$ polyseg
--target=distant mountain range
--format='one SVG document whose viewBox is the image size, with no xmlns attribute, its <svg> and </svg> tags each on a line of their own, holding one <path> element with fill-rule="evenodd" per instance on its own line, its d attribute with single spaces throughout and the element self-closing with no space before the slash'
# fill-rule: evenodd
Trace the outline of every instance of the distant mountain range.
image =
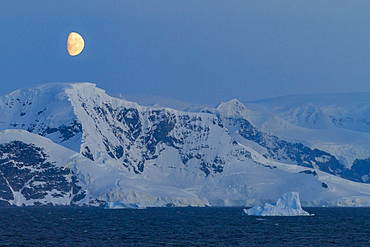
<svg viewBox="0 0 370 247">
<path fill-rule="evenodd" d="M 100 206 L 108 202 L 121 201 L 149 206 L 205 206 L 249 206 L 274 201 L 286 192 L 299 191 L 303 205 L 320 206 L 370 206 L 370 94 L 342 95 L 327 95 L 279 98 L 261 101 L 240 103 L 237 99 L 222 104 L 217 107 L 193 107 L 191 111 L 183 111 L 167 108 L 144 106 L 121 99 L 111 97 L 91 83 L 60 84 L 56 83 L 16 91 L 0 98 L 0 173 L 0 205 L 81 205 Z"/>
</svg>

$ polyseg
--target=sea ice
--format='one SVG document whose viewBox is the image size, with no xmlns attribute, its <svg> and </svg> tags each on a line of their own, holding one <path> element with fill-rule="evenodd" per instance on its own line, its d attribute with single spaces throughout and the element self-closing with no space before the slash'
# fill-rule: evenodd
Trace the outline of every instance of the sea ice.
<svg viewBox="0 0 370 247">
<path fill-rule="evenodd" d="M 266 203 L 265 206 L 256 206 L 252 208 L 248 209 L 243 209 L 243 214 L 249 215 L 260 216 L 310 216 L 310 214 L 302 209 L 301 204 L 299 198 L 299 192 L 289 192 L 281 196 L 276 203 L 272 204 Z"/>
</svg>

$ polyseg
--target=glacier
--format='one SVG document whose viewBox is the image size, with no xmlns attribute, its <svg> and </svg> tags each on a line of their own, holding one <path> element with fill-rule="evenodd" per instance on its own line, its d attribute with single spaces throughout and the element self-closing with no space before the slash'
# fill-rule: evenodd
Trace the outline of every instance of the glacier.
<svg viewBox="0 0 370 247">
<path fill-rule="evenodd" d="M 300 201 L 298 192 L 289 192 L 284 194 L 278 199 L 276 203 L 272 204 L 267 203 L 263 206 L 256 206 L 249 209 L 243 209 L 243 214 L 255 216 L 313 216 L 313 214 L 310 214 L 306 211 L 302 209 Z"/>
<path fill-rule="evenodd" d="M 93 83 L 54 83 L 22 89 L 0 97 L 0 187 L 7 193 L 0 194 L 0 205 L 74 205 L 103 206 L 108 202 L 122 201 L 126 203 L 140 204 L 147 207 L 171 205 L 180 206 L 252 206 L 267 202 L 279 196 L 285 191 L 296 191 L 300 193 L 303 206 L 370 206 L 370 189 L 366 159 L 360 159 L 353 169 L 344 165 L 332 154 L 296 140 L 283 139 L 278 135 L 263 130 L 257 122 L 256 111 L 248 109 L 244 104 L 236 100 L 220 104 L 217 108 L 205 108 L 197 112 L 181 111 L 169 108 L 142 106 L 130 101 L 111 97 Z M 19 166 L 19 160 L 26 164 L 26 157 L 13 148 L 22 147 L 33 155 L 42 159 L 31 167 Z M 32 171 L 33 176 L 26 176 L 21 181 L 11 173 L 12 168 L 21 172 Z M 56 181 L 44 184 L 42 179 L 53 179 L 44 167 L 46 163 L 51 170 L 57 171 Z M 64 184 L 59 191 L 58 183 Z M 369 145 L 365 140 L 365 148 Z"/>
<path fill-rule="evenodd" d="M 146 209 L 146 207 L 140 204 L 130 203 L 125 202 L 121 201 L 118 201 L 114 202 L 107 202 L 105 206 L 105 209 Z"/>
</svg>

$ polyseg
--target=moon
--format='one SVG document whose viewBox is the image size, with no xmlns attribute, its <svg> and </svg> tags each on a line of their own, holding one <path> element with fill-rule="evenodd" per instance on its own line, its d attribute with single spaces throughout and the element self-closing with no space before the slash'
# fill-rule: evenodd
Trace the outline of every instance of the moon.
<svg viewBox="0 0 370 247">
<path fill-rule="evenodd" d="M 84 41 L 81 35 L 75 32 L 71 32 L 68 37 L 67 44 L 67 48 L 68 52 L 71 56 L 75 56 L 81 53 L 84 48 Z"/>
</svg>

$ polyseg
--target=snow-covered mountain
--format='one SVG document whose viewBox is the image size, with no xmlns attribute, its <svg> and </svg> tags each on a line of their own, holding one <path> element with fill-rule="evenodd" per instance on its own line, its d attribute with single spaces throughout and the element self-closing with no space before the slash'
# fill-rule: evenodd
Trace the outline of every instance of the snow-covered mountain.
<svg viewBox="0 0 370 247">
<path fill-rule="evenodd" d="M 327 94 L 311 95 L 289 96 L 243 103 L 251 112 L 248 117 L 249 121 L 255 126 L 261 130 L 280 137 L 286 140 L 301 142 L 312 148 L 316 148 L 332 154 L 343 164 L 347 167 L 351 167 L 355 163 L 362 162 L 370 157 L 370 93 L 351 93 L 347 94 Z"/>
<path fill-rule="evenodd" d="M 340 94 L 324 94 L 308 95 L 288 96 L 250 102 L 245 105 L 257 107 L 258 106 L 262 108 L 266 111 L 272 112 L 288 122 L 304 128 L 316 129 L 337 128 L 362 132 L 366 133 L 370 133 L 370 93 L 344 93 Z"/>
<path fill-rule="evenodd" d="M 155 183 L 138 175 L 110 167 L 94 162 L 78 153 L 52 142 L 48 139 L 24 130 L 5 130 L 0 133 L 0 205 L 29 205 L 33 206 L 44 205 L 83 205 L 102 206 L 108 201 L 122 200 L 137 203 L 141 202 L 149 206 L 164 206 L 170 203 L 181 206 L 194 205 L 199 206 L 206 205 L 206 201 L 199 200 L 197 196 L 180 189 Z"/>
<path fill-rule="evenodd" d="M 370 187 L 366 160 L 351 169 L 344 166 L 334 155 L 319 149 L 314 149 L 299 142 L 291 142 L 255 127 L 252 121 L 257 114 L 235 100 L 221 105 L 214 109 L 205 109 L 201 112 L 184 112 L 168 108 L 144 107 L 135 103 L 111 97 L 91 83 L 49 84 L 43 86 L 18 90 L 0 98 L 0 130 L 7 130 L 0 134 L 2 170 L 14 165 L 20 174 L 25 169 L 40 170 L 40 174 L 25 178 L 15 190 L 12 185 L 16 177 L 9 176 L 9 172 L 2 173 L 4 190 L 8 191 L 8 197 L 0 196 L 5 204 L 28 205 L 52 203 L 57 204 L 95 205 L 107 201 L 121 201 L 161 206 L 171 203 L 178 205 L 248 205 L 277 199 L 283 193 L 293 191 L 300 192 L 303 205 L 370 205 Z M 33 182 L 48 173 L 42 169 L 45 162 L 60 169 L 56 172 L 60 178 L 48 177 L 42 178 L 54 184 L 64 180 L 64 185 L 55 190 L 53 186 L 39 186 Z M 22 157 L 23 151 L 16 152 L 17 146 L 19 150 L 34 150 L 32 157 L 45 157 L 41 161 L 27 169 L 27 157 Z M 24 194 L 29 186 L 44 196 L 28 199 Z M 22 199 L 11 199 L 10 193 Z M 60 193 L 60 201 L 52 195 Z M 18 159 L 22 159 L 23 165 L 18 165 Z M 6 129 L 23 129 L 18 131 Z"/>
<path fill-rule="evenodd" d="M 370 165 L 369 161 L 370 154 L 369 150 L 370 144 L 370 139 L 365 135 L 368 133 L 358 133 L 351 130 L 352 135 L 341 135 L 342 140 L 340 143 L 335 139 L 344 132 L 348 132 L 348 130 L 335 131 L 332 136 L 327 134 L 332 129 L 322 129 L 315 131 L 316 135 L 325 138 L 326 149 L 319 146 L 324 146 L 320 139 L 314 139 L 313 131 L 289 123 L 280 117 L 267 111 L 260 111 L 252 110 L 237 100 L 233 100 L 228 102 L 220 104 L 217 108 L 205 108 L 201 111 L 211 113 L 220 116 L 233 137 L 237 141 L 253 148 L 266 157 L 280 162 L 297 164 L 298 165 L 318 169 L 350 180 L 369 183 Z M 301 138 L 308 131 L 312 135 L 305 138 Z M 342 161 L 351 160 L 351 165 Z M 351 147 L 352 153 L 346 150 Z M 359 138 L 353 141 L 353 136 Z M 345 156 L 337 156 L 338 153 Z"/>
</svg>

